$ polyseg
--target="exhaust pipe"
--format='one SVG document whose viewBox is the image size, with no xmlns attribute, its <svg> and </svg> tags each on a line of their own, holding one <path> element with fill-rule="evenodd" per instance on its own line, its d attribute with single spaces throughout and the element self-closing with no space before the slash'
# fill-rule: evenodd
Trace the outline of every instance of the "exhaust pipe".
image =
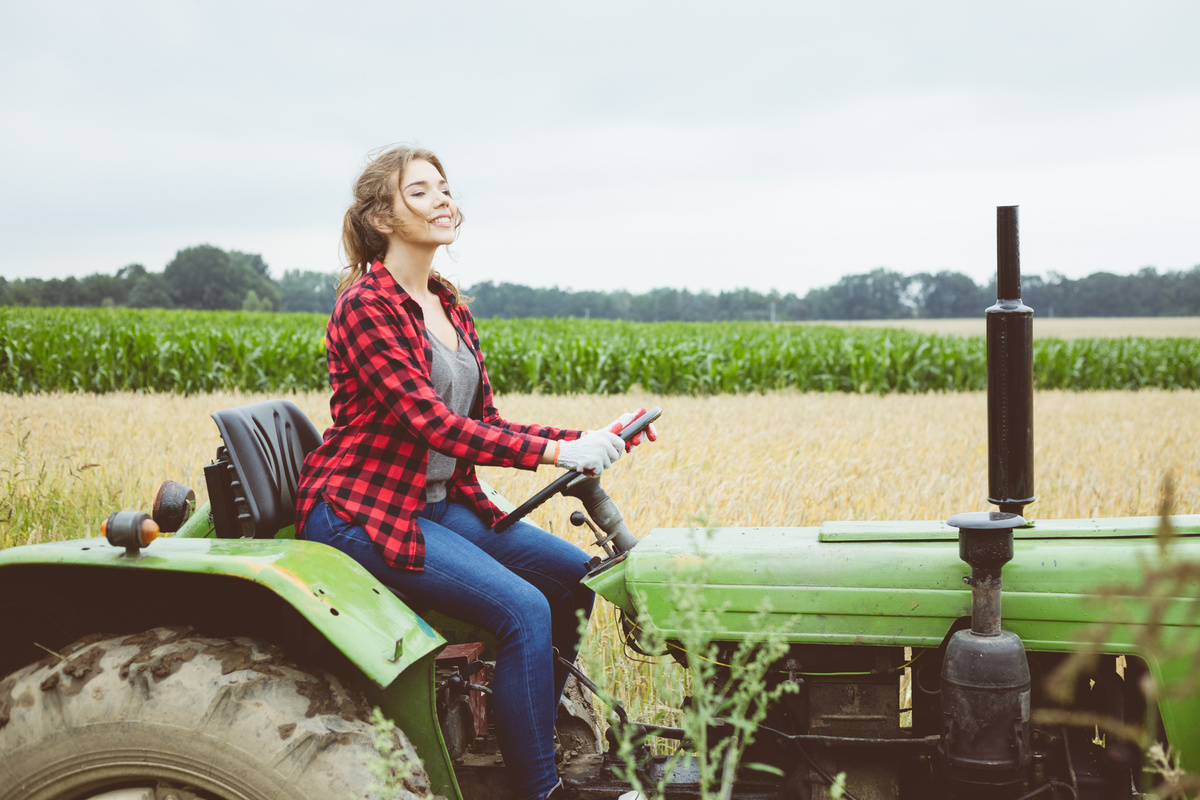
<svg viewBox="0 0 1200 800">
<path fill-rule="evenodd" d="M 997 303 L 986 310 L 989 471 L 988 501 L 999 506 L 999 511 L 1021 515 L 1025 505 L 1034 502 L 1033 434 L 1032 309 L 1022 303 L 1021 297 L 1018 206 L 997 207 Z"/>
<path fill-rule="evenodd" d="M 987 311 L 987 349 L 989 461 L 989 502 L 1000 506 L 1000 511 L 959 514 L 947 521 L 959 530 L 959 555 L 973 570 L 964 581 L 972 587 L 971 629 L 956 632 L 947 645 L 942 669 L 941 690 L 943 731 L 938 750 L 950 800 L 1009 800 L 1022 794 L 1025 777 L 1031 762 L 1030 733 L 1031 679 L 1023 643 L 1017 635 L 1001 628 L 1001 570 L 1014 554 L 1013 529 L 1024 525 L 1023 507 L 1033 501 L 1032 346 L 1032 310 L 1021 302 L 1017 206 L 997 207 L 998 299 Z"/>
</svg>

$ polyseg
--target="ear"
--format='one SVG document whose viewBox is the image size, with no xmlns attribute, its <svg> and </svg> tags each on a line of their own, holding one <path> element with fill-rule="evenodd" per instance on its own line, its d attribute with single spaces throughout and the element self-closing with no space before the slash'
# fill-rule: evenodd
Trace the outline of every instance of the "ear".
<svg viewBox="0 0 1200 800">
<path fill-rule="evenodd" d="M 393 229 L 386 223 L 386 219 L 381 215 L 373 215 L 370 219 L 370 223 L 373 228 L 382 235 L 387 236 L 393 233 Z"/>
</svg>

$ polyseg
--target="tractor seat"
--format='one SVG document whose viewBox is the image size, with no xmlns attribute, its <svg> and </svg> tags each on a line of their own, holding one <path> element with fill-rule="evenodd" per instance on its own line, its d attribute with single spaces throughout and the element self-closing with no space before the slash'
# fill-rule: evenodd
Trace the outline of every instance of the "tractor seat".
<svg viewBox="0 0 1200 800">
<path fill-rule="evenodd" d="M 288 400 L 271 400 L 218 411 L 213 416 L 225 445 L 218 450 L 217 460 L 204 469 L 217 538 L 273 538 L 278 531 L 294 524 L 297 482 L 305 455 L 321 443 L 322 436 L 301 410 Z M 398 589 L 388 586 L 391 592 L 418 614 L 424 613 L 428 607 L 414 601 Z"/>
<path fill-rule="evenodd" d="M 212 414 L 225 444 L 218 451 L 217 460 L 204 469 L 216 535 L 220 538 L 272 538 L 282 529 L 294 525 L 297 484 L 304 457 L 322 442 L 321 434 L 298 407 L 286 400 L 271 400 L 222 410 Z"/>
</svg>

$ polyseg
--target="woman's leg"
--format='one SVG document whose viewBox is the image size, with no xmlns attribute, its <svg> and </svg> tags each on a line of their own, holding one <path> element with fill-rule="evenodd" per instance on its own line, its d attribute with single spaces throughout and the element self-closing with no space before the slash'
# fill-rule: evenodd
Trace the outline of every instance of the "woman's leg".
<svg viewBox="0 0 1200 800">
<path fill-rule="evenodd" d="M 497 561 L 534 586 L 546 597 L 551 609 L 553 645 L 566 660 L 573 662 L 577 654 L 580 640 L 580 613 L 585 621 L 590 616 L 595 594 L 580 582 L 587 572 L 588 555 L 577 546 L 524 521 L 517 523 L 503 533 L 496 534 L 468 507 L 456 504 L 446 504 L 444 512 L 433 514 L 434 519 L 470 541 Z M 568 676 L 567 670 L 554 663 L 555 710 Z"/>
<path fill-rule="evenodd" d="M 419 521 L 426 547 L 425 569 L 420 572 L 393 569 L 384 561 L 363 528 L 341 520 L 322 502 L 311 512 L 304 529 L 306 539 L 324 542 L 352 556 L 379 580 L 449 616 L 480 626 L 494 635 L 497 648 L 492 704 L 500 748 L 519 798 L 542 798 L 558 782 L 552 743 L 556 704 L 551 657 L 551 613 L 547 600 L 539 590 L 454 531 L 424 518 Z"/>
</svg>

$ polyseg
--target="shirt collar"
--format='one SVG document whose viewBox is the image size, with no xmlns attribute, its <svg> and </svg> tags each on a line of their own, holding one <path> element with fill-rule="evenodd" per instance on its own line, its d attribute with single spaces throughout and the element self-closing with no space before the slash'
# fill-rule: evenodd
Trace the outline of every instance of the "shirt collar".
<svg viewBox="0 0 1200 800">
<path fill-rule="evenodd" d="M 419 308 L 416 302 L 403 287 L 399 285 L 385 265 L 379 260 L 375 260 L 370 267 L 369 274 L 373 276 L 383 291 L 390 293 L 394 293 L 402 304 L 410 304 Z M 431 277 L 429 281 L 429 287 L 441 300 L 442 304 L 449 312 L 454 306 L 454 300 L 453 295 L 448 287 L 440 281 L 436 280 Z"/>
</svg>

